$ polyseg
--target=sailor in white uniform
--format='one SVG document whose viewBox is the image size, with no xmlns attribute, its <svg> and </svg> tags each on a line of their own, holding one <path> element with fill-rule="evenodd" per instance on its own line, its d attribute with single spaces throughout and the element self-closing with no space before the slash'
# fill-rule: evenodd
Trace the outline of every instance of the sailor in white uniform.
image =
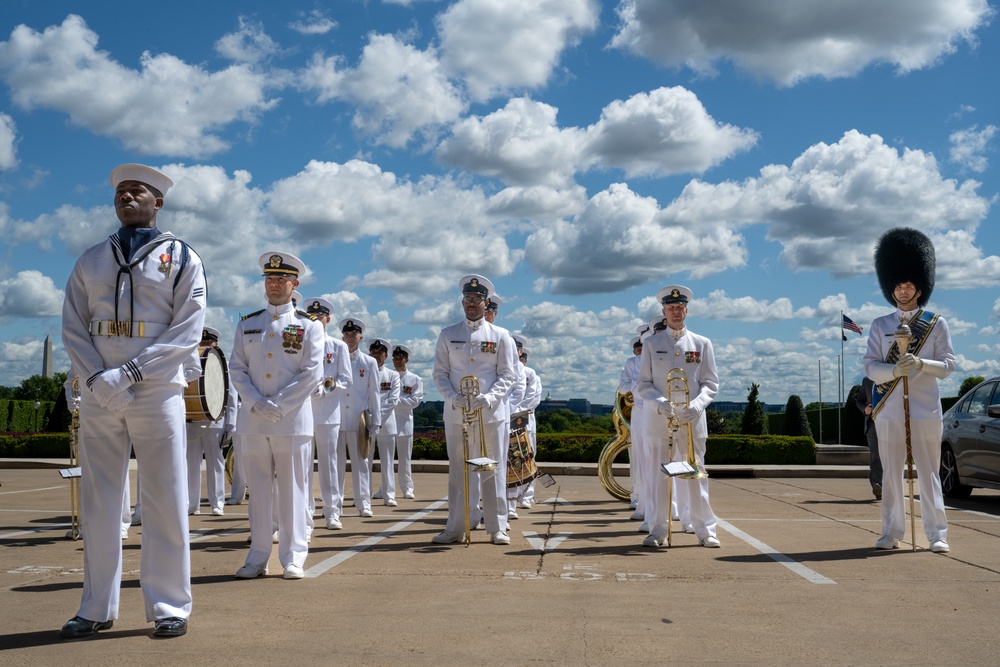
<svg viewBox="0 0 1000 667">
<path fill-rule="evenodd" d="M 413 413 L 423 400 L 424 393 L 422 379 L 407 368 L 411 350 L 407 345 L 397 344 L 392 346 L 392 359 L 394 367 L 400 376 L 400 400 L 395 409 L 396 432 L 395 443 L 398 459 L 399 485 L 405 499 L 415 499 L 415 491 L 412 474 L 412 454 L 414 426 Z"/>
<path fill-rule="evenodd" d="M 884 296 L 896 311 L 872 321 L 864 363 L 867 375 L 874 383 L 872 417 L 875 421 L 880 457 L 883 469 L 881 534 L 874 545 L 878 549 L 896 549 L 906 530 L 903 473 L 906 457 L 906 435 L 910 436 L 912 456 L 916 468 L 923 527 L 932 552 L 943 553 L 951 551 L 947 539 L 947 520 L 939 474 L 942 428 L 942 412 L 938 381 L 954 372 L 956 361 L 946 318 L 925 309 L 934 286 L 936 261 L 933 244 L 922 232 L 908 228 L 895 228 L 885 233 L 879 240 L 875 253 L 876 274 Z M 911 330 L 907 349 L 899 349 L 895 333 L 905 324 Z M 908 406 L 904 406 L 904 388 L 908 390 Z"/>
<path fill-rule="evenodd" d="M 337 462 L 338 487 L 334 493 L 334 508 L 339 522 L 343 506 L 347 455 L 350 454 L 354 504 L 362 518 L 372 517 L 370 480 L 371 472 L 367 459 L 368 449 L 379 431 L 381 414 L 377 362 L 359 349 L 366 323 L 357 318 L 348 317 L 341 320 L 338 325 L 348 349 L 352 375 L 352 384 L 345 391 L 341 407 L 341 431 L 338 439 Z M 364 440 L 360 437 L 363 423 Z"/>
<path fill-rule="evenodd" d="M 662 465 L 671 461 L 684 461 L 688 455 L 688 428 L 691 432 L 697 468 L 703 472 L 707 432 L 705 411 L 718 391 L 718 377 L 711 340 L 690 331 L 685 323 L 692 292 L 686 286 L 667 286 L 658 292 L 657 299 L 662 304 L 667 327 L 663 330 L 648 337 L 644 342 L 640 359 L 636 392 L 645 402 L 646 436 L 654 464 L 649 478 L 652 494 L 646 512 L 649 534 L 643 541 L 644 546 L 659 547 L 666 542 L 671 510 L 668 479 L 662 470 Z M 716 534 L 717 520 L 710 506 L 707 478 L 695 480 L 674 478 L 678 498 L 685 499 L 690 510 L 690 521 L 702 547 L 720 547 Z M 688 388 L 688 401 L 686 406 L 679 405 L 678 397 L 669 395 L 667 377 L 674 368 L 684 371 Z M 671 447 L 671 432 L 673 424 L 677 426 Z"/>
<path fill-rule="evenodd" d="M 250 494 L 251 545 L 244 564 L 236 573 L 237 578 L 250 579 L 267 574 L 273 536 L 273 483 L 278 486 L 278 555 L 285 579 L 302 579 L 308 550 L 307 508 L 310 491 L 307 486 L 312 459 L 313 420 L 310 397 L 322 381 L 325 340 L 322 326 L 310 315 L 293 307 L 291 296 L 306 268 L 299 258 L 287 253 L 272 250 L 260 257 L 268 306 L 243 318 L 236 328 L 230 374 L 242 400 L 237 423 L 237 435 L 244 454 Z"/>
<path fill-rule="evenodd" d="M 327 529 L 338 529 L 342 527 L 339 518 L 339 509 L 335 508 L 334 495 L 339 486 L 336 459 L 336 454 L 341 422 L 341 400 L 353 382 L 347 345 L 341 340 L 333 337 L 326 333 L 323 372 L 323 380 L 312 396 L 312 407 L 320 492 Z M 333 304 L 327 300 L 319 297 L 305 299 L 306 312 L 315 317 L 324 327 L 328 326 L 334 310 Z M 315 511 L 314 502 L 310 502 L 310 521 Z M 311 480 L 308 488 L 313 489 Z"/>
<path fill-rule="evenodd" d="M 381 416 L 379 420 L 380 426 L 375 444 L 378 449 L 380 464 L 380 487 L 371 498 L 384 500 L 385 506 L 397 507 L 394 469 L 396 424 L 395 417 L 395 409 L 400 399 L 400 378 L 397 372 L 384 364 L 388 356 L 389 341 L 376 337 L 369 345 L 370 356 L 376 361 L 378 369 L 379 400 Z M 373 470 L 375 447 L 371 447 L 368 456 L 369 469 Z"/>
<path fill-rule="evenodd" d="M 134 447 L 146 513 L 144 517 L 140 579 L 147 621 L 155 621 L 154 636 L 184 635 L 192 606 L 187 508 L 186 452 L 183 366 L 192 358 L 201 337 L 207 298 L 206 278 L 201 259 L 188 245 L 170 233 L 157 230 L 156 217 L 173 182 L 163 173 L 144 165 L 126 164 L 111 171 L 115 211 L 122 225 L 116 234 L 83 252 L 67 283 L 62 318 L 64 344 L 73 367 L 82 380 L 80 414 L 81 515 L 86 518 L 83 589 L 80 610 L 59 632 L 63 638 L 82 638 L 111 627 L 118 616 L 122 565 L 121 535 L 124 488 L 128 482 L 129 451 Z"/>
<path fill-rule="evenodd" d="M 444 418 L 449 462 L 448 496 L 448 518 L 444 531 L 431 540 L 436 544 L 456 543 L 464 536 L 464 520 L 466 509 L 474 516 L 477 497 L 481 495 L 483 502 L 483 518 L 492 543 L 504 545 L 511 543 L 507 534 L 506 479 L 500 470 L 480 473 L 468 471 L 470 490 L 467 497 L 463 486 L 467 467 L 463 444 L 462 428 L 465 411 L 480 412 L 483 426 L 481 433 L 478 418 L 468 426 L 469 458 L 485 456 L 504 466 L 506 459 L 508 404 L 505 399 L 517 376 L 516 350 L 509 332 L 486 321 L 484 315 L 488 298 L 493 292 L 493 285 L 481 275 L 467 275 L 459 283 L 466 320 L 442 330 L 437 341 L 433 380 L 445 403 Z M 478 395 L 463 394 L 463 378 L 474 378 L 479 388 Z"/>
</svg>

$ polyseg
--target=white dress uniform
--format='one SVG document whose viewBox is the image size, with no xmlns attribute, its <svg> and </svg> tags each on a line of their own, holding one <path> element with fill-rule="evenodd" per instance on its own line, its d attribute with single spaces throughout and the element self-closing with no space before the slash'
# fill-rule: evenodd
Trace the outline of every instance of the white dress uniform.
<svg viewBox="0 0 1000 667">
<path fill-rule="evenodd" d="M 396 425 L 395 444 L 398 457 L 399 479 L 399 486 L 405 497 L 413 497 L 415 492 L 412 474 L 412 454 L 414 427 L 413 413 L 423 400 L 424 393 L 422 379 L 410 370 L 400 373 L 400 400 L 395 409 L 395 421 Z"/>
<path fill-rule="evenodd" d="M 231 363 L 231 376 L 241 399 L 237 431 L 245 461 L 250 494 L 251 545 L 245 565 L 265 569 L 272 550 L 273 516 L 272 483 L 278 486 L 279 561 L 286 569 L 290 564 L 302 568 L 308 552 L 306 515 L 309 492 L 306 488 L 314 427 L 310 397 L 322 379 L 325 344 L 322 326 L 305 313 L 287 304 L 273 305 L 245 317 L 237 326 Z M 282 415 L 277 422 L 264 418 L 254 407 L 268 402 L 275 404 Z"/>
<path fill-rule="evenodd" d="M 395 451 L 395 435 L 397 427 L 394 409 L 399 405 L 401 386 L 399 373 L 383 364 L 378 370 L 379 404 L 380 408 L 379 429 L 374 445 L 370 449 L 368 459 L 369 470 L 373 470 L 375 451 L 377 446 L 380 463 L 380 488 L 375 495 L 384 498 L 384 502 L 388 505 L 395 501 L 396 490 L 394 469 Z"/>
<path fill-rule="evenodd" d="M 637 510 L 641 517 L 642 511 L 639 507 L 640 470 L 638 448 L 635 437 L 637 428 L 642 428 L 643 424 L 636 420 L 635 404 L 640 400 L 633 394 L 633 406 L 630 419 L 629 436 L 631 443 L 631 450 L 629 458 L 631 489 L 631 503 Z M 635 369 L 638 362 L 638 356 L 632 356 L 626 360 L 620 375 L 620 381 L 617 392 L 624 395 L 633 391 L 635 384 Z"/>
<path fill-rule="evenodd" d="M 230 377 L 227 406 L 218 420 L 187 423 L 188 514 L 199 513 L 201 486 L 201 464 L 203 457 L 205 462 L 207 499 L 212 513 L 218 515 L 223 514 L 225 499 L 225 462 L 222 450 L 222 443 L 225 436 L 235 431 L 237 414 L 237 402 Z"/>
<path fill-rule="evenodd" d="M 375 360 L 358 349 L 349 355 L 353 380 L 351 386 L 345 390 L 341 408 L 341 429 L 338 441 L 337 456 L 338 486 L 334 495 L 334 510 L 338 519 L 342 512 L 346 481 L 346 465 L 348 452 L 350 456 L 354 503 L 360 515 L 371 512 L 370 468 L 366 457 L 362 457 L 358 452 L 358 430 L 362 414 L 366 414 L 370 433 L 377 430 L 381 413 L 379 401 L 378 368 Z"/>
<path fill-rule="evenodd" d="M 326 335 L 323 377 L 332 379 L 332 389 L 326 389 L 322 382 L 312 397 L 312 405 L 314 424 L 314 438 L 316 444 L 320 494 L 323 505 L 323 516 L 328 520 L 339 515 L 339 508 L 335 507 L 335 496 L 339 487 L 336 455 L 341 423 L 341 403 L 346 392 L 350 390 L 353 381 L 347 345 L 341 340 Z M 314 507 L 310 512 L 311 517 L 314 511 Z"/>
<path fill-rule="evenodd" d="M 526 390 L 518 409 L 529 411 L 527 430 L 532 452 L 535 456 L 537 465 L 537 424 L 535 414 L 535 410 L 540 403 L 542 396 L 542 383 L 535 370 L 524 364 L 524 370 L 526 377 Z M 535 479 L 529 483 L 521 502 L 530 506 L 534 501 Z"/>
<path fill-rule="evenodd" d="M 80 256 L 67 283 L 62 317 L 63 341 L 74 369 L 91 389 L 82 388 L 80 411 L 81 516 L 86 520 L 83 593 L 78 616 L 98 623 L 118 618 L 122 562 L 121 547 L 124 489 L 127 484 L 130 449 L 135 448 L 143 504 L 147 509 L 143 524 L 140 584 L 142 588 L 147 622 L 171 617 L 187 619 L 192 607 L 187 502 L 184 386 L 183 368 L 200 341 L 206 304 L 206 279 L 200 256 L 170 233 L 153 231 L 154 237 L 135 249 L 127 262 L 117 235 L 90 248 Z M 108 409 L 103 406 L 95 389 L 114 386 Z M 128 405 L 119 405 L 126 391 L 135 398 Z"/>
<path fill-rule="evenodd" d="M 481 493 L 486 530 L 492 534 L 507 529 L 507 517 L 505 497 L 506 481 L 501 471 L 480 473 L 469 471 L 470 497 L 465 497 L 464 487 L 465 461 L 462 440 L 463 411 L 456 406 L 464 403 L 461 393 L 462 377 L 473 376 L 478 379 L 480 391 L 489 400 L 489 407 L 482 409 L 486 456 L 505 466 L 508 432 L 503 432 L 509 420 L 508 405 L 504 399 L 517 377 L 516 348 L 509 332 L 482 319 L 474 322 L 467 320 L 443 329 L 437 341 L 433 376 L 434 384 L 444 399 L 444 417 L 449 460 L 448 499 L 448 518 L 444 532 L 456 539 L 464 533 L 465 504 L 469 504 L 471 516 L 476 517 L 477 492 Z M 468 427 L 470 458 L 481 457 L 478 419 Z"/>
<path fill-rule="evenodd" d="M 650 535 L 662 540 L 666 539 L 671 502 L 668 492 L 668 477 L 662 472 L 661 465 L 671 460 L 668 418 L 657 411 L 657 403 L 667 401 L 667 376 L 672 369 L 680 368 L 686 373 L 690 396 L 690 406 L 700 412 L 695 423 L 681 425 L 674 436 L 672 461 L 684 461 L 687 457 L 687 429 L 693 428 L 693 441 L 698 467 L 703 470 L 707 433 L 706 410 L 718 391 L 718 378 L 712 345 L 709 339 L 691 332 L 686 327 L 682 331 L 666 330 L 645 338 L 640 359 L 636 392 L 645 402 L 644 411 L 645 433 L 653 461 L 650 483 L 652 493 L 646 515 Z M 694 532 L 700 541 L 716 537 L 717 520 L 710 506 L 707 479 L 693 480 L 674 478 L 680 505 L 686 499 Z"/>
<path fill-rule="evenodd" d="M 633 363 L 631 378 L 632 384 L 630 390 L 633 394 L 634 403 L 631 415 L 632 435 L 631 456 L 637 460 L 638 472 L 635 484 L 636 490 L 636 509 L 631 518 L 645 521 L 648 529 L 650 516 L 649 510 L 653 503 L 653 485 L 660 473 L 655 469 L 657 465 L 647 432 L 646 409 L 646 402 L 637 390 L 641 354 Z M 647 327 L 640 335 L 644 348 L 653 331 Z"/>
<path fill-rule="evenodd" d="M 917 474 L 923 527 L 929 542 L 947 541 L 947 522 L 939 474 L 942 427 L 942 411 L 937 379 L 948 375 L 955 370 L 955 360 L 950 333 L 946 320 L 939 316 L 925 343 L 917 354 L 919 358 L 943 362 L 946 371 L 936 377 L 925 369 L 912 371 L 908 377 L 911 447 Z M 906 455 L 902 380 L 885 398 L 875 417 L 875 422 L 883 471 L 882 510 L 882 535 L 898 540 L 904 537 L 906 528 L 903 474 Z M 872 322 L 864 363 L 867 376 L 877 384 L 891 382 L 894 364 L 883 362 L 896 339 L 892 336 L 902 321 L 908 321 L 915 312 L 903 312 L 897 308 L 896 312 L 876 319 Z"/>
</svg>

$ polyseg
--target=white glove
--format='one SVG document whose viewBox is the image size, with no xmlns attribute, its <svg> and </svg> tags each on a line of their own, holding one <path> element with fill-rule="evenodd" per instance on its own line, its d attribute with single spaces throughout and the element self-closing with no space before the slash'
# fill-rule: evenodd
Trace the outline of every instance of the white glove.
<svg viewBox="0 0 1000 667">
<path fill-rule="evenodd" d="M 892 374 L 893 378 L 897 378 L 905 376 L 909 376 L 910 372 L 913 370 L 913 366 L 909 365 L 903 366 L 897 363 L 892 369 Z"/>
<path fill-rule="evenodd" d="M 668 418 L 673 418 L 675 415 L 674 407 L 669 401 L 665 400 L 657 402 L 657 410 L 658 414 L 662 415 Z"/>
<path fill-rule="evenodd" d="M 380 425 L 376 424 L 371 424 L 368 430 L 369 434 L 369 438 L 373 440 L 375 439 L 380 429 Z"/>
<path fill-rule="evenodd" d="M 466 399 L 463 395 L 459 394 L 451 398 L 451 404 L 453 408 L 457 411 L 462 411 L 466 409 L 468 405 Z"/>
<path fill-rule="evenodd" d="M 134 394 L 130 389 L 126 389 L 114 395 L 113 395 L 104 407 L 108 410 L 114 412 L 119 412 L 123 411 L 125 407 L 134 401 Z"/>
<path fill-rule="evenodd" d="M 489 399 L 486 395 L 480 394 L 473 399 L 471 405 L 471 409 L 474 411 L 480 409 L 490 409 L 491 407 Z"/>
<path fill-rule="evenodd" d="M 905 353 L 899 357 L 896 366 L 903 368 L 908 368 L 912 367 L 919 370 L 922 366 L 922 360 L 910 353 Z"/>
<path fill-rule="evenodd" d="M 251 411 L 264 419 L 273 423 L 278 423 L 282 417 L 282 413 L 276 404 L 269 400 L 260 400 L 252 407 Z"/>
<path fill-rule="evenodd" d="M 688 406 L 682 409 L 680 416 L 680 420 L 684 423 L 692 424 L 697 422 L 700 418 L 701 414 L 701 410 L 695 407 Z"/>
<path fill-rule="evenodd" d="M 132 384 L 131 379 L 118 368 L 105 370 L 90 381 L 89 387 L 97 399 L 100 406 L 106 409 L 113 396 L 129 388 Z"/>
</svg>

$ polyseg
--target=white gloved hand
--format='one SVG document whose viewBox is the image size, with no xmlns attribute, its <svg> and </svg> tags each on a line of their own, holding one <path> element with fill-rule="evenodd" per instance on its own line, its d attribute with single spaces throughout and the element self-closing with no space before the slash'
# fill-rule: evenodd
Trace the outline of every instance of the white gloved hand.
<svg viewBox="0 0 1000 667">
<path fill-rule="evenodd" d="M 899 357 L 896 366 L 903 368 L 908 368 L 912 367 L 918 369 L 920 369 L 922 365 L 922 361 L 917 357 L 910 353 L 905 353 Z"/>
<path fill-rule="evenodd" d="M 657 410 L 658 414 L 662 415 L 668 418 L 673 418 L 675 415 L 674 407 L 669 401 L 665 400 L 657 402 Z"/>
<path fill-rule="evenodd" d="M 124 410 L 127 405 L 131 404 L 134 400 L 134 394 L 130 389 L 126 389 L 112 396 L 104 407 L 108 410 L 114 412 L 120 412 Z"/>
<path fill-rule="evenodd" d="M 491 409 L 489 398 L 485 394 L 480 394 L 473 399 L 471 404 L 471 408 L 473 411 L 481 409 Z"/>
<path fill-rule="evenodd" d="M 702 413 L 698 408 L 689 406 L 682 409 L 680 415 L 681 422 L 691 424 L 695 423 L 699 420 Z"/>
<path fill-rule="evenodd" d="M 276 404 L 269 400 L 260 400 L 252 407 L 251 411 L 264 419 L 273 423 L 278 423 L 282 417 L 282 413 Z"/>
<path fill-rule="evenodd" d="M 97 399 L 100 406 L 106 409 L 113 396 L 129 388 L 132 384 L 131 379 L 118 368 L 114 369 L 106 370 L 93 378 L 89 383 L 89 387 Z"/>
<path fill-rule="evenodd" d="M 457 411 L 462 411 L 466 409 L 468 405 L 466 398 L 460 394 L 452 397 L 451 402 L 452 407 Z"/>
<path fill-rule="evenodd" d="M 914 369 L 912 365 L 902 366 L 899 364 L 895 364 L 892 369 L 892 374 L 893 378 L 897 378 L 905 376 L 909 376 L 910 372 Z"/>
<path fill-rule="evenodd" d="M 380 425 L 375 424 L 371 424 L 368 429 L 370 439 L 373 440 L 376 438 L 378 433 L 380 429 Z"/>
</svg>

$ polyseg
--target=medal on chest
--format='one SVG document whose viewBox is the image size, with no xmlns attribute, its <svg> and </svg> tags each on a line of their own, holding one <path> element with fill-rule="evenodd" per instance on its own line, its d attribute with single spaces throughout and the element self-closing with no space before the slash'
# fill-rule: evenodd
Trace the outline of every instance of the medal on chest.
<svg viewBox="0 0 1000 667">
<path fill-rule="evenodd" d="M 282 332 L 283 341 L 282 346 L 286 353 L 295 354 L 302 348 L 302 342 L 304 338 L 304 333 L 305 329 L 296 325 L 288 325 Z"/>
</svg>

